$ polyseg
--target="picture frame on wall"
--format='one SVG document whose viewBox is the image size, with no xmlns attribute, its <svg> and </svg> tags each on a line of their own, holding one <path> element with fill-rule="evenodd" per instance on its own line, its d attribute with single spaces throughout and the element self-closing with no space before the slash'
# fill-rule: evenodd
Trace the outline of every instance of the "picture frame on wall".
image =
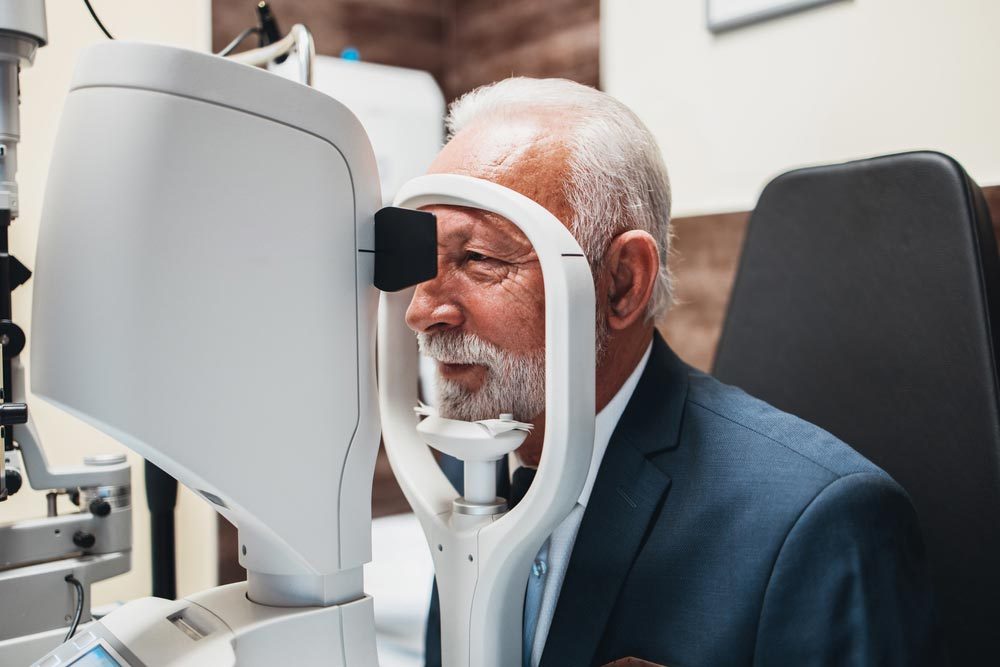
<svg viewBox="0 0 1000 667">
<path fill-rule="evenodd" d="M 844 0 L 706 0 L 706 16 L 708 29 L 715 34 L 789 14 Z"/>
</svg>

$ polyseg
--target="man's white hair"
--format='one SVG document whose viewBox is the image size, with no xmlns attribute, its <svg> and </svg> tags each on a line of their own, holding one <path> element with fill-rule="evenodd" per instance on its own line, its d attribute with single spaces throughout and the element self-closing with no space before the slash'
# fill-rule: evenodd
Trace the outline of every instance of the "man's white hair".
<svg viewBox="0 0 1000 667">
<path fill-rule="evenodd" d="M 658 245 L 660 263 L 659 273 L 647 314 L 650 321 L 664 314 L 672 303 L 673 287 L 668 261 L 671 240 L 670 217 L 671 197 L 668 175 L 658 146 L 651 132 L 631 110 L 614 98 L 593 88 L 564 79 L 536 79 L 515 77 L 475 89 L 451 104 L 446 121 L 449 138 L 467 126 L 491 116 L 510 116 L 532 111 L 557 111 L 566 113 L 568 143 L 570 179 L 566 184 L 564 194 L 575 215 L 570 227 L 591 263 L 595 276 L 603 264 L 608 244 L 617 235 L 628 230 L 643 230 L 652 235 Z"/>
</svg>

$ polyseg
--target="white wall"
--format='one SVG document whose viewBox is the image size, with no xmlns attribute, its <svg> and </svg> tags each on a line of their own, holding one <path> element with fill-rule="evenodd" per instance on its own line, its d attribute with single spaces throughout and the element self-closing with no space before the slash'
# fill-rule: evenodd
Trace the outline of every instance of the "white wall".
<svg viewBox="0 0 1000 667">
<path fill-rule="evenodd" d="M 28 266 L 33 268 L 38 225 L 48 162 L 76 56 L 83 47 L 104 40 L 81 0 L 51 0 L 47 2 L 49 44 L 38 51 L 34 65 L 23 71 L 21 79 L 22 140 L 19 149 L 20 218 L 11 226 L 11 251 Z M 204 50 L 210 48 L 210 0 L 99 0 L 93 3 L 108 29 L 118 38 L 166 43 Z M 215 585 L 216 550 L 215 514 L 204 501 L 184 489 L 180 495 L 177 517 L 178 533 L 178 592 L 182 595 Z M 98 431 L 29 396 L 29 406 L 37 422 L 48 458 L 55 464 L 77 464 L 86 454 L 128 451 Z M 133 469 L 132 489 L 134 538 L 133 571 L 95 586 L 93 603 L 97 605 L 151 594 L 149 516 L 146 508 L 141 459 L 129 453 Z M 0 522 L 45 515 L 45 495 L 27 488 L 0 505 Z M 14 293 L 13 319 L 30 333 L 31 280 Z M 29 357 L 28 349 L 21 355 L 27 365 Z M 61 507 L 68 511 L 72 506 L 67 502 Z"/>
<path fill-rule="evenodd" d="M 795 166 L 832 162 L 902 150 L 929 148 L 943 151 L 958 159 L 981 185 L 1000 184 L 1000 3 L 995 0 L 849 0 L 714 36 L 706 30 L 704 0 L 602 0 L 601 76 L 603 88 L 633 108 L 657 135 L 673 181 L 676 215 L 752 209 L 762 187 L 775 175 Z"/>
</svg>

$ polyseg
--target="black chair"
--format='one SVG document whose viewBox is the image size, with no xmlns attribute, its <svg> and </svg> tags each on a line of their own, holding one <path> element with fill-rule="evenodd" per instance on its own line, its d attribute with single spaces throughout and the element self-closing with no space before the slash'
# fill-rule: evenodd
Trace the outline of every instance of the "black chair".
<svg viewBox="0 0 1000 667">
<path fill-rule="evenodd" d="M 997 353 L 1000 346 L 1000 262 L 984 195 L 956 161 L 939 153 L 917 152 L 794 171 L 778 177 L 765 188 L 751 219 L 717 355 L 715 374 L 723 380 L 832 432 L 892 475 L 910 494 L 918 512 L 934 574 L 937 608 L 954 665 L 1000 664 L 1000 412 Z"/>
</svg>

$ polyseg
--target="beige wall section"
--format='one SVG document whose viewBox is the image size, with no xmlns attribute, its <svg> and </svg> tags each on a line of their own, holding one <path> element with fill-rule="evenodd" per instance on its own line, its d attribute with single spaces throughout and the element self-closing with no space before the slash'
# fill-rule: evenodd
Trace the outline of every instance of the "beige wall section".
<svg viewBox="0 0 1000 667">
<path fill-rule="evenodd" d="M 907 149 L 934 148 L 955 156 L 981 185 L 1000 184 L 1000 86 L 995 85 L 1000 53 L 1000 3 L 995 0 L 848 0 L 715 36 L 706 30 L 704 0 L 602 0 L 601 79 L 603 88 L 632 107 L 657 135 L 673 180 L 676 216 L 750 209 L 768 179 L 794 166 L 836 161 Z"/>
<path fill-rule="evenodd" d="M 83 47 L 104 40 L 81 0 L 50 0 L 47 4 L 49 45 L 39 50 L 34 65 L 21 74 L 22 141 L 19 150 L 20 218 L 11 226 L 11 251 L 29 267 L 34 267 L 35 247 L 47 167 L 76 56 Z M 165 43 L 207 50 L 211 41 L 209 0 L 98 0 L 93 3 L 109 30 L 118 38 Z M 178 593 L 184 595 L 216 584 L 215 514 L 204 501 L 183 489 L 178 502 Z M 29 406 L 37 422 L 49 460 L 57 464 L 77 464 L 85 454 L 127 450 L 99 432 L 52 407 L 29 397 Z M 132 470 L 134 544 L 132 572 L 94 586 L 94 605 L 149 595 L 151 587 L 149 533 L 149 515 L 146 508 L 141 459 L 129 452 Z M 26 488 L 0 506 L 0 522 L 45 515 L 45 494 Z M 27 330 L 30 347 L 31 280 L 14 293 L 13 319 Z M 62 509 L 68 511 L 71 506 L 65 499 Z M 28 363 L 28 349 L 21 356 Z M 94 378 L 96 392 L 101 379 Z"/>
</svg>

